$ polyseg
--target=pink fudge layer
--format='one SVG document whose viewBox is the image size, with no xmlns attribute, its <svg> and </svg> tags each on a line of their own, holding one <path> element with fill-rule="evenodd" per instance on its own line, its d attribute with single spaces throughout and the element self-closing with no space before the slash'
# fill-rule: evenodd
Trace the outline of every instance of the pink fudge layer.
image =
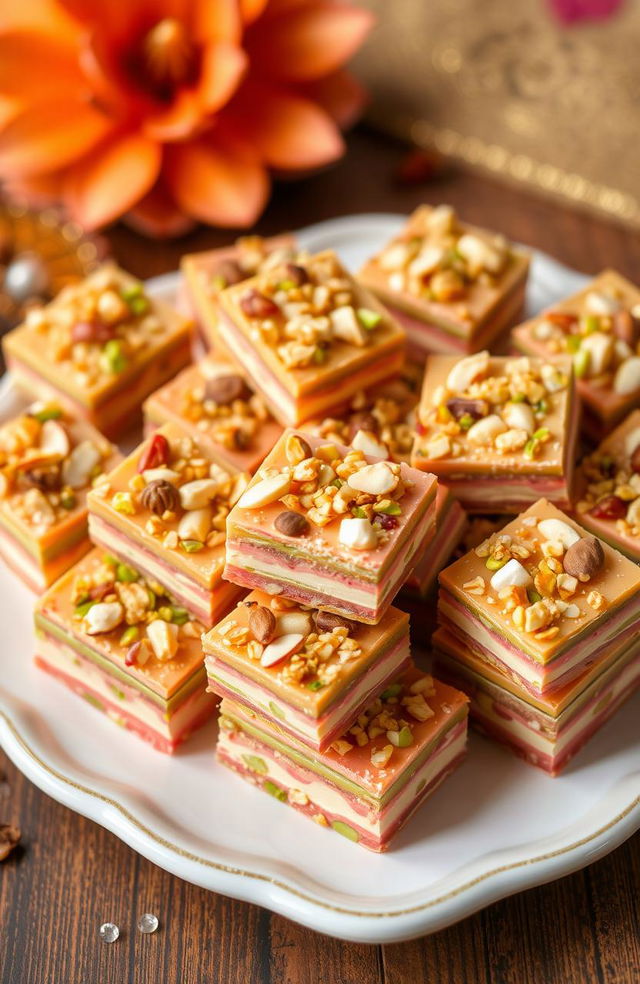
<svg viewBox="0 0 640 984">
<path fill-rule="evenodd" d="M 446 565 L 453 552 L 460 542 L 467 524 L 467 519 L 465 511 L 446 486 L 439 483 L 436 498 L 435 534 L 425 546 L 412 571 L 405 581 L 403 592 L 425 598 L 434 586 L 438 574 Z"/>
</svg>

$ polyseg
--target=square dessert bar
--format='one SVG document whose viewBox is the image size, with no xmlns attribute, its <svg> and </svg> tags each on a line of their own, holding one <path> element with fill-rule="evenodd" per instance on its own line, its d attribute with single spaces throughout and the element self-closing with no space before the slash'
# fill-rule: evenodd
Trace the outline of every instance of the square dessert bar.
<svg viewBox="0 0 640 984">
<path fill-rule="evenodd" d="M 445 566 L 463 537 L 468 522 L 465 511 L 446 486 L 439 483 L 436 496 L 435 533 L 418 559 L 403 588 L 403 595 L 425 599 L 436 585 L 438 574 Z"/>
<path fill-rule="evenodd" d="M 587 532 L 544 499 L 440 573 L 439 623 L 476 656 L 501 670 L 536 697 L 556 691 L 577 678 L 588 667 L 597 662 L 604 667 L 617 658 L 637 631 L 640 608 L 640 569 L 620 553 Z"/>
<path fill-rule="evenodd" d="M 470 699 L 470 719 L 475 729 L 505 744 L 528 762 L 555 776 L 565 769 L 571 759 L 640 685 L 640 641 L 632 640 L 614 661 L 605 667 L 595 662 L 573 681 L 549 695 L 536 697 L 517 685 L 507 676 L 465 648 L 445 629 L 439 629 L 432 638 L 435 655 L 435 670 L 444 680 L 467 693 Z"/>
<path fill-rule="evenodd" d="M 333 252 L 327 251 L 292 263 L 282 263 L 246 281 L 229 287 L 220 296 L 221 315 L 219 328 L 224 344 L 259 389 L 274 416 L 284 425 L 296 425 L 313 416 L 324 415 L 329 409 L 346 401 L 357 391 L 391 376 L 399 370 L 404 358 L 405 334 L 377 300 L 352 279 Z"/>
<path fill-rule="evenodd" d="M 163 424 L 171 422 L 180 426 L 194 437 L 207 445 L 214 460 L 222 466 L 253 473 L 282 433 L 282 428 L 272 417 L 261 398 L 231 364 L 225 362 L 218 357 L 209 356 L 198 363 L 188 367 L 149 397 L 144 404 L 145 431 L 148 435 Z"/>
<path fill-rule="evenodd" d="M 225 577 L 234 583 L 284 596 L 299 603 L 328 610 L 363 622 L 378 623 L 434 530 L 436 478 L 413 470 L 403 463 L 388 462 L 339 445 L 327 444 L 312 435 L 286 430 L 232 510 L 227 521 L 227 533 Z"/>
<path fill-rule="evenodd" d="M 203 626 L 191 620 L 186 612 L 153 581 L 146 580 L 134 569 L 95 549 L 38 600 L 35 613 L 37 664 L 122 726 L 144 738 L 160 751 L 171 752 L 213 714 L 217 698 L 207 691 L 200 641 Z"/>
<path fill-rule="evenodd" d="M 640 564 L 640 410 L 635 410 L 604 440 L 596 450 L 582 460 L 577 474 L 577 489 L 576 518 L 586 529 L 605 540 L 633 560 Z"/>
<path fill-rule="evenodd" d="M 421 358 L 431 352 L 467 354 L 491 345 L 505 329 L 516 323 L 522 311 L 529 266 L 529 255 L 508 244 L 503 237 L 461 222 L 451 207 L 422 205 L 412 214 L 403 230 L 384 249 L 365 264 L 358 277 L 359 281 L 379 298 L 406 329 L 410 351 Z"/>
<path fill-rule="evenodd" d="M 521 352 L 543 358 L 560 353 L 568 353 L 573 357 L 578 391 L 583 403 L 585 431 L 595 440 L 601 439 L 632 409 L 640 405 L 640 289 L 613 270 L 605 270 L 582 290 L 512 330 L 512 343 Z"/>
<path fill-rule="evenodd" d="M 292 235 L 285 234 L 270 238 L 251 236 L 241 237 L 228 246 L 182 256 L 180 267 L 184 280 L 184 298 L 194 317 L 201 336 L 207 347 L 219 349 L 222 343 L 218 329 L 220 293 L 227 287 L 245 280 L 274 264 L 292 262 L 296 258 L 295 239 Z"/>
<path fill-rule="evenodd" d="M 56 399 L 64 403 L 70 411 L 85 418 L 109 437 L 117 437 L 139 418 L 143 400 L 190 361 L 190 322 L 164 303 L 148 296 L 142 283 L 109 262 L 92 273 L 83 282 L 65 287 L 53 301 L 44 307 L 32 309 L 22 324 L 3 338 L 3 348 L 7 364 L 21 385 L 38 397 Z"/>
<path fill-rule="evenodd" d="M 226 521 L 229 511 L 246 486 L 249 475 L 223 468 L 214 461 L 206 447 L 175 424 L 167 424 L 146 440 L 108 475 L 108 480 L 89 496 L 89 527 L 92 541 L 163 585 L 166 590 L 208 627 L 222 617 L 244 592 L 222 580 Z"/>
<path fill-rule="evenodd" d="M 225 698 L 222 703 L 216 759 L 283 803 L 287 803 L 316 822 L 373 851 L 383 851 L 411 815 L 464 758 L 467 734 L 467 698 L 461 693 L 412 667 L 368 706 L 351 729 L 323 753 L 314 752 L 297 740 L 281 737 L 260 714 L 250 714 L 243 705 Z"/>
<path fill-rule="evenodd" d="M 366 390 L 357 392 L 345 407 L 333 408 L 329 415 L 323 418 L 314 418 L 305 423 L 305 430 L 322 437 L 325 441 L 351 446 L 373 455 L 395 461 L 410 462 L 415 430 L 415 409 L 418 402 L 423 376 L 422 367 L 412 364 L 404 366 L 400 375 Z"/>
<path fill-rule="evenodd" d="M 409 665 L 409 617 L 392 607 L 376 626 L 363 625 L 330 613 L 301 607 L 284 599 L 254 591 L 221 622 L 204 636 L 203 645 L 210 689 L 264 715 L 276 730 L 301 741 L 315 749 L 324 750 L 349 727 L 369 702 Z"/>
<path fill-rule="evenodd" d="M 0 556 L 34 591 L 40 592 L 90 550 L 87 521 L 87 492 L 121 459 L 116 449 L 90 425 L 69 415 L 58 402 L 36 402 L 19 415 L 0 425 Z"/>
<path fill-rule="evenodd" d="M 579 419 L 570 359 L 549 360 L 521 357 L 492 357 L 485 351 L 461 360 L 446 356 L 431 356 L 427 364 L 412 461 L 414 467 L 434 473 L 445 482 L 467 511 L 483 513 L 516 513 L 542 495 L 561 506 L 568 508 L 571 498 Z"/>
</svg>

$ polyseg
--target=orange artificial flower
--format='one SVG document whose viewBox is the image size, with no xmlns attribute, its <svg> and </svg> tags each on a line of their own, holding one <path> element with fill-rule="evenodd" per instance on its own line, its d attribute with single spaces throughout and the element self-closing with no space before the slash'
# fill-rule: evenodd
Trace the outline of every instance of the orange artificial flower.
<svg viewBox="0 0 640 984">
<path fill-rule="evenodd" d="M 355 52 L 372 23 L 370 13 L 337 0 L 20 0 L 0 13 L 0 175 L 10 190 L 30 198 L 63 200 L 71 216 L 87 228 L 99 227 L 125 213 L 144 231 L 161 235 L 179 234 L 198 220 L 222 226 L 247 226 L 254 222 L 268 200 L 270 170 L 296 172 L 330 163 L 344 152 L 339 128 L 350 124 L 363 104 L 362 90 L 340 66 Z"/>
</svg>

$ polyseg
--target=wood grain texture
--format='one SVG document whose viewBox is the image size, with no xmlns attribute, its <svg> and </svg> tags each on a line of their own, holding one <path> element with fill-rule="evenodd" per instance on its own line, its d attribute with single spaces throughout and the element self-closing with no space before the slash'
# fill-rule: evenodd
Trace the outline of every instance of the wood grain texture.
<svg viewBox="0 0 640 984">
<path fill-rule="evenodd" d="M 53 802 L 24 779 L 0 754 L 0 770 L 5 769 L 12 788 L 11 798 L 0 802 L 0 819 L 20 824 L 25 845 L 0 866 L 0 983 L 10 984 L 421 984 L 639 984 L 640 974 L 640 834 L 587 870 L 499 903 L 449 929 L 418 941 L 379 948 L 342 943 L 320 936 L 258 908 L 207 893 L 170 876 L 138 856 L 108 832 Z M 424 186 L 399 186 L 392 176 L 404 150 L 364 130 L 352 135 L 348 157 L 338 166 L 299 183 L 280 185 L 257 231 L 266 234 L 357 211 L 409 211 L 422 200 L 451 202 L 468 220 L 499 229 L 508 236 L 541 248 L 572 266 L 591 273 L 611 265 L 640 280 L 640 237 L 472 175 L 450 173 Z M 116 258 L 134 273 L 147 277 L 176 267 L 180 254 L 227 242 L 229 233 L 200 229 L 179 242 L 151 244 L 119 225 L 108 234 Z M 145 911 L 154 911 L 162 922 L 156 934 L 145 937 L 136 930 L 137 917 Z M 98 927 L 107 919 L 120 925 L 121 937 L 112 947 L 99 942 Z"/>
</svg>

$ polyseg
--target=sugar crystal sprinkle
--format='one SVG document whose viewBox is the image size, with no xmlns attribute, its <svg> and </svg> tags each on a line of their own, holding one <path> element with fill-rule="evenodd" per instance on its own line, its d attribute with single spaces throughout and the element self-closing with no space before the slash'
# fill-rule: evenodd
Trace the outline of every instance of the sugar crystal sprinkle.
<svg viewBox="0 0 640 984">
<path fill-rule="evenodd" d="M 149 934 L 153 933 L 158 929 L 159 921 L 156 915 L 151 913 L 145 913 L 139 917 L 137 925 L 140 932 L 144 934 Z"/>
<path fill-rule="evenodd" d="M 100 939 L 105 943 L 114 943 L 119 937 L 120 933 L 119 928 L 115 923 L 108 922 L 101 925 L 99 931 Z"/>
</svg>

